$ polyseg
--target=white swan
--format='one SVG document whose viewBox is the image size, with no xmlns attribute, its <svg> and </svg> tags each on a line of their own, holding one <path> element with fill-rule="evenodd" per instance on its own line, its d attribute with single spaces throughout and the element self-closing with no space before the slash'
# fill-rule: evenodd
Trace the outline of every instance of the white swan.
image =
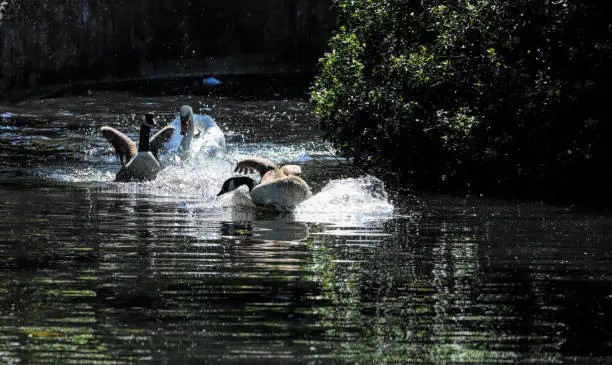
<svg viewBox="0 0 612 365">
<path fill-rule="evenodd" d="M 160 149 L 167 143 L 175 128 L 171 126 L 167 126 L 158 132 L 149 140 L 150 128 L 157 126 L 153 114 L 147 113 L 141 125 L 138 147 L 131 139 L 121 132 L 112 127 L 104 126 L 100 130 L 103 136 L 113 145 L 116 154 L 122 165 L 121 169 L 117 172 L 115 180 L 123 182 L 134 181 L 153 180 L 161 169 L 161 165 L 158 160 L 158 154 Z"/>
<path fill-rule="evenodd" d="M 301 173 L 301 168 L 296 165 L 285 165 L 279 168 L 272 162 L 267 159 L 253 157 L 240 160 L 234 170 L 241 173 L 247 173 L 257 171 L 261 177 L 260 182 L 256 185 L 254 180 L 247 176 L 239 176 L 230 178 L 225 181 L 218 196 L 231 191 L 242 185 L 247 185 L 249 189 L 249 194 L 254 204 L 261 206 L 270 206 L 280 208 L 291 208 L 311 197 L 312 195 L 310 188 L 306 182 L 299 176 Z"/>
<path fill-rule="evenodd" d="M 175 128 L 174 132 L 164 150 L 165 152 L 176 153 L 183 158 L 195 157 L 199 154 L 203 154 L 209 157 L 224 157 L 226 150 L 226 141 L 223 133 L 213 118 L 207 115 L 194 114 L 192 108 L 187 105 L 183 105 L 180 109 L 178 117 L 169 124 Z"/>
</svg>

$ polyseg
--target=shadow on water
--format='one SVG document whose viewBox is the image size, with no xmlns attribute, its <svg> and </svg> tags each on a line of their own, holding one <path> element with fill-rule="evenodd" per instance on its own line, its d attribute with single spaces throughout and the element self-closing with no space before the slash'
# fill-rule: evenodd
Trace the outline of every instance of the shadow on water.
<svg viewBox="0 0 612 365">
<path fill-rule="evenodd" d="M 298 101 L 238 101 L 221 98 L 137 98 L 124 93 L 34 101 L 4 106 L 0 128 L 0 363 L 15 364 L 89 363 L 94 364 L 298 363 L 303 364 L 379 363 L 446 364 L 511 364 L 608 363 L 612 358 L 612 284 L 607 246 L 612 228 L 610 215 L 577 212 L 543 204 L 392 193 L 374 177 L 353 172 L 320 137 L 306 103 Z M 136 136 L 139 115 L 151 108 L 170 121 L 180 105 L 187 102 L 214 116 L 228 134 L 228 160 L 196 160 L 190 163 L 170 164 L 154 183 L 112 184 L 117 165 L 111 149 L 97 132 L 106 123 Z M 253 153 L 284 163 L 301 163 L 316 195 L 289 213 L 254 208 L 243 190 L 222 199 L 215 196 L 222 180 L 231 175 L 235 160 Z"/>
</svg>

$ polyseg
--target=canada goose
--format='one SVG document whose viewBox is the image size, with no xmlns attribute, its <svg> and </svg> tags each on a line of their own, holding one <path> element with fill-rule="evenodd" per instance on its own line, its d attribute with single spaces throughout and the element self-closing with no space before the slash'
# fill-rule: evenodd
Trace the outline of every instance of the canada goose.
<svg viewBox="0 0 612 365">
<path fill-rule="evenodd" d="M 239 161 L 235 169 L 236 172 L 243 173 L 250 173 L 256 171 L 260 174 L 261 178 L 257 185 L 252 178 L 245 176 L 238 176 L 227 179 L 224 183 L 218 196 L 233 190 L 242 185 L 248 185 L 251 198 L 254 204 L 264 206 L 292 207 L 311 197 L 310 186 L 299 176 L 301 173 L 301 168 L 296 165 L 285 165 L 279 168 L 272 162 L 266 159 L 254 157 L 250 157 Z"/>
<path fill-rule="evenodd" d="M 133 181 L 154 180 L 161 167 L 158 158 L 158 154 L 161 148 L 167 143 L 175 129 L 173 126 L 167 126 L 159 131 L 149 140 L 150 131 L 151 127 L 156 127 L 153 113 L 146 113 L 141 125 L 138 146 L 128 137 L 114 128 L 106 126 L 101 128 L 101 133 L 113 146 L 122 166 L 116 175 L 115 180 L 120 182 Z"/>
<path fill-rule="evenodd" d="M 223 157 L 226 150 L 226 141 L 223 133 L 213 118 L 207 115 L 198 114 L 194 114 L 193 109 L 187 105 L 180 106 L 178 117 L 169 124 L 176 128 L 164 151 L 179 153 L 177 154 L 183 158 L 199 155 L 199 153 L 204 153 L 210 157 Z"/>
</svg>

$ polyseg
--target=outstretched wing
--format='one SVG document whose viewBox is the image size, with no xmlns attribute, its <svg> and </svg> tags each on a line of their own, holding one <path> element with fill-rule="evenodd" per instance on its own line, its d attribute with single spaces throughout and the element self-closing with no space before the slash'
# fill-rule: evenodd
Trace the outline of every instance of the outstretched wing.
<svg viewBox="0 0 612 365">
<path fill-rule="evenodd" d="M 239 161 L 235 169 L 236 172 L 243 173 L 251 173 L 256 171 L 262 176 L 268 171 L 272 170 L 277 168 L 275 164 L 271 161 L 263 158 L 254 157 L 250 157 Z"/>
<path fill-rule="evenodd" d="M 116 154 L 120 161 L 122 166 L 125 166 L 126 163 L 137 154 L 137 147 L 135 143 L 127 136 L 121 132 L 111 127 L 105 126 L 100 129 L 102 134 L 111 144 L 114 148 Z"/>
<path fill-rule="evenodd" d="M 156 159 L 158 159 L 158 154 L 160 150 L 162 150 L 171 138 L 175 129 L 175 127 L 168 125 L 157 132 L 150 140 L 150 145 L 149 147 L 151 152 L 152 152 Z"/>
</svg>

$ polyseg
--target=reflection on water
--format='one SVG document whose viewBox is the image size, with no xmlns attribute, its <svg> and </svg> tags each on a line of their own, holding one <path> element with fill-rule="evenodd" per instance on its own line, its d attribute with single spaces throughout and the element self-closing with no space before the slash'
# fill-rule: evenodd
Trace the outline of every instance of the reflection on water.
<svg viewBox="0 0 612 365">
<path fill-rule="evenodd" d="M 275 363 L 328 364 L 332 363 L 507 364 L 609 363 L 612 358 L 612 282 L 608 244 L 612 228 L 610 215 L 575 211 L 540 204 L 393 194 L 376 177 L 353 173 L 345 162 L 330 157 L 330 149 L 319 137 L 304 102 L 284 101 L 238 103 L 230 100 L 194 100 L 190 103 L 207 109 L 228 132 L 229 160 L 198 160 L 168 165 L 155 182 L 118 184 L 112 182 L 117 165 L 110 148 L 96 130 L 104 123 L 137 132 L 137 116 L 154 105 L 159 115 L 166 112 L 169 119 L 184 100 L 132 98 L 123 94 L 99 97 L 50 100 L 7 106 L 0 116 L 0 334 L 0 364 L 130 364 Z M 236 159 L 255 153 L 279 162 L 300 162 L 316 194 L 291 213 L 255 208 L 244 191 L 216 198 L 219 182 L 231 175 Z"/>
</svg>

